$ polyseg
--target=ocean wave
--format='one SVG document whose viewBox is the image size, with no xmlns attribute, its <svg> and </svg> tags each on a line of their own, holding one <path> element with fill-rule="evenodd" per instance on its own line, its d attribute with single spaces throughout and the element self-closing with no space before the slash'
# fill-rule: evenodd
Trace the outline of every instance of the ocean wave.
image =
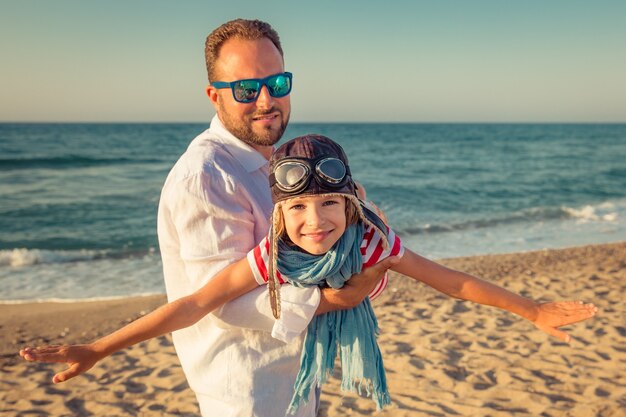
<svg viewBox="0 0 626 417">
<path fill-rule="evenodd" d="M 620 217 L 619 210 L 626 210 L 626 202 L 623 202 L 623 207 L 613 202 L 606 202 L 595 205 L 587 205 L 580 207 L 566 207 L 568 206 L 554 207 L 530 208 L 502 216 L 482 219 L 476 219 L 454 223 L 444 224 L 428 224 L 417 226 L 410 226 L 396 230 L 401 234 L 428 234 L 443 233 L 467 230 L 488 228 L 503 225 L 517 223 L 574 219 L 579 223 L 596 222 L 616 222 Z"/>
<path fill-rule="evenodd" d="M 576 208 L 562 207 L 565 213 L 570 217 L 577 219 L 581 222 L 601 221 L 612 222 L 616 221 L 618 219 L 618 215 L 615 203 L 607 202 L 597 206 L 587 205 L 580 208 Z"/>
<path fill-rule="evenodd" d="M 86 250 L 74 251 L 58 251 L 20 248 L 16 248 L 11 250 L 0 250 L 0 266 L 20 267 L 38 264 L 61 263 L 92 260 L 103 256 L 103 252 Z"/>
<path fill-rule="evenodd" d="M 118 252 L 110 250 L 50 250 L 19 248 L 6 250 L 0 250 L 0 267 L 23 267 L 41 264 L 54 264 L 74 262 L 85 262 L 103 259 L 119 259 L 139 257 L 155 254 L 155 248 L 150 248 L 146 251 L 136 252 Z"/>
<path fill-rule="evenodd" d="M 121 158 L 96 158 L 74 155 L 55 157 L 29 158 L 10 158 L 0 159 L 0 169 L 11 169 L 15 170 L 20 169 L 45 168 L 54 169 L 66 169 L 99 166 L 110 165 L 133 164 L 144 164 L 159 163 L 163 161 L 156 159 L 143 159 Z"/>
</svg>

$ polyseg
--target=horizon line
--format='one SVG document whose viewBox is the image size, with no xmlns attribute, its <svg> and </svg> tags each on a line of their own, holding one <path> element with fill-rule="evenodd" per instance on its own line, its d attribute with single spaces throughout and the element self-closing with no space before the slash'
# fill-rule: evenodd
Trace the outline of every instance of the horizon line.
<svg viewBox="0 0 626 417">
<path fill-rule="evenodd" d="M 570 125 L 583 124 L 587 125 L 592 124 L 626 124 L 626 121 L 534 121 L 530 120 L 522 121 L 460 121 L 450 120 L 448 121 L 290 121 L 289 124 L 388 124 L 568 124 Z M 50 120 L 52 121 L 38 120 L 34 121 L 28 120 L 19 121 L 0 120 L 0 124 L 210 124 L 210 120 L 204 121 L 143 121 L 139 120 L 133 121 L 118 121 L 114 120 L 100 121 L 94 121 L 90 120 L 82 121 L 60 121 Z"/>
</svg>

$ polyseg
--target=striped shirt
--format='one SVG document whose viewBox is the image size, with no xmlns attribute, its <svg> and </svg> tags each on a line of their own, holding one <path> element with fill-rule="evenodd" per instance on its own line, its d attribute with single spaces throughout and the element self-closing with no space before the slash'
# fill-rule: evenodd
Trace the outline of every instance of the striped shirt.
<svg viewBox="0 0 626 417">
<path fill-rule="evenodd" d="M 385 237 L 380 234 L 374 227 L 367 225 L 360 248 L 363 262 L 363 269 L 367 268 L 388 257 L 393 256 L 402 256 L 404 252 L 404 248 L 399 237 L 387 226 L 388 237 L 387 235 L 388 244 L 386 250 L 383 245 Z M 248 261 L 256 281 L 261 285 L 265 285 L 268 280 L 269 246 L 269 240 L 267 235 L 256 247 L 247 254 Z M 381 294 L 388 285 L 388 277 L 386 273 L 369 295 L 371 301 Z M 286 281 L 281 275 L 279 271 L 276 271 L 278 280 L 283 285 Z"/>
</svg>

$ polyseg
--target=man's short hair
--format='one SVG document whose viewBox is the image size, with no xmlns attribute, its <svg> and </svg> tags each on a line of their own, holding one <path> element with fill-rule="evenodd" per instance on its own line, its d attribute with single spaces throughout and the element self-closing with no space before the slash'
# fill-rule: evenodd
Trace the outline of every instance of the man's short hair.
<svg viewBox="0 0 626 417">
<path fill-rule="evenodd" d="M 278 34 L 268 23 L 258 20 L 235 19 L 222 25 L 217 28 L 207 36 L 205 46 L 205 55 L 207 71 L 209 82 L 216 81 L 215 66 L 222 46 L 228 39 L 237 38 L 247 40 L 255 40 L 267 38 L 275 45 L 282 58 L 283 52 Z"/>
</svg>

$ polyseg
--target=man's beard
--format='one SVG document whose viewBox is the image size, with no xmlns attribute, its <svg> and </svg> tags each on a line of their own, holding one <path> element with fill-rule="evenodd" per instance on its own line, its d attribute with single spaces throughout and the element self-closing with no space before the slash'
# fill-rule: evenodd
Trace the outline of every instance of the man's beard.
<svg viewBox="0 0 626 417">
<path fill-rule="evenodd" d="M 288 124 L 289 118 L 283 120 L 283 115 L 282 111 L 275 109 L 270 109 L 272 110 L 262 113 L 258 113 L 250 116 L 250 120 L 254 117 L 275 112 L 279 112 L 281 121 L 280 127 L 276 130 L 270 129 L 264 129 L 260 134 L 253 131 L 251 124 L 246 121 L 240 120 L 234 120 L 230 118 L 228 112 L 222 111 L 220 115 L 220 119 L 224 125 L 225 128 L 236 137 L 249 145 L 268 146 L 272 146 L 280 140 Z"/>
</svg>

